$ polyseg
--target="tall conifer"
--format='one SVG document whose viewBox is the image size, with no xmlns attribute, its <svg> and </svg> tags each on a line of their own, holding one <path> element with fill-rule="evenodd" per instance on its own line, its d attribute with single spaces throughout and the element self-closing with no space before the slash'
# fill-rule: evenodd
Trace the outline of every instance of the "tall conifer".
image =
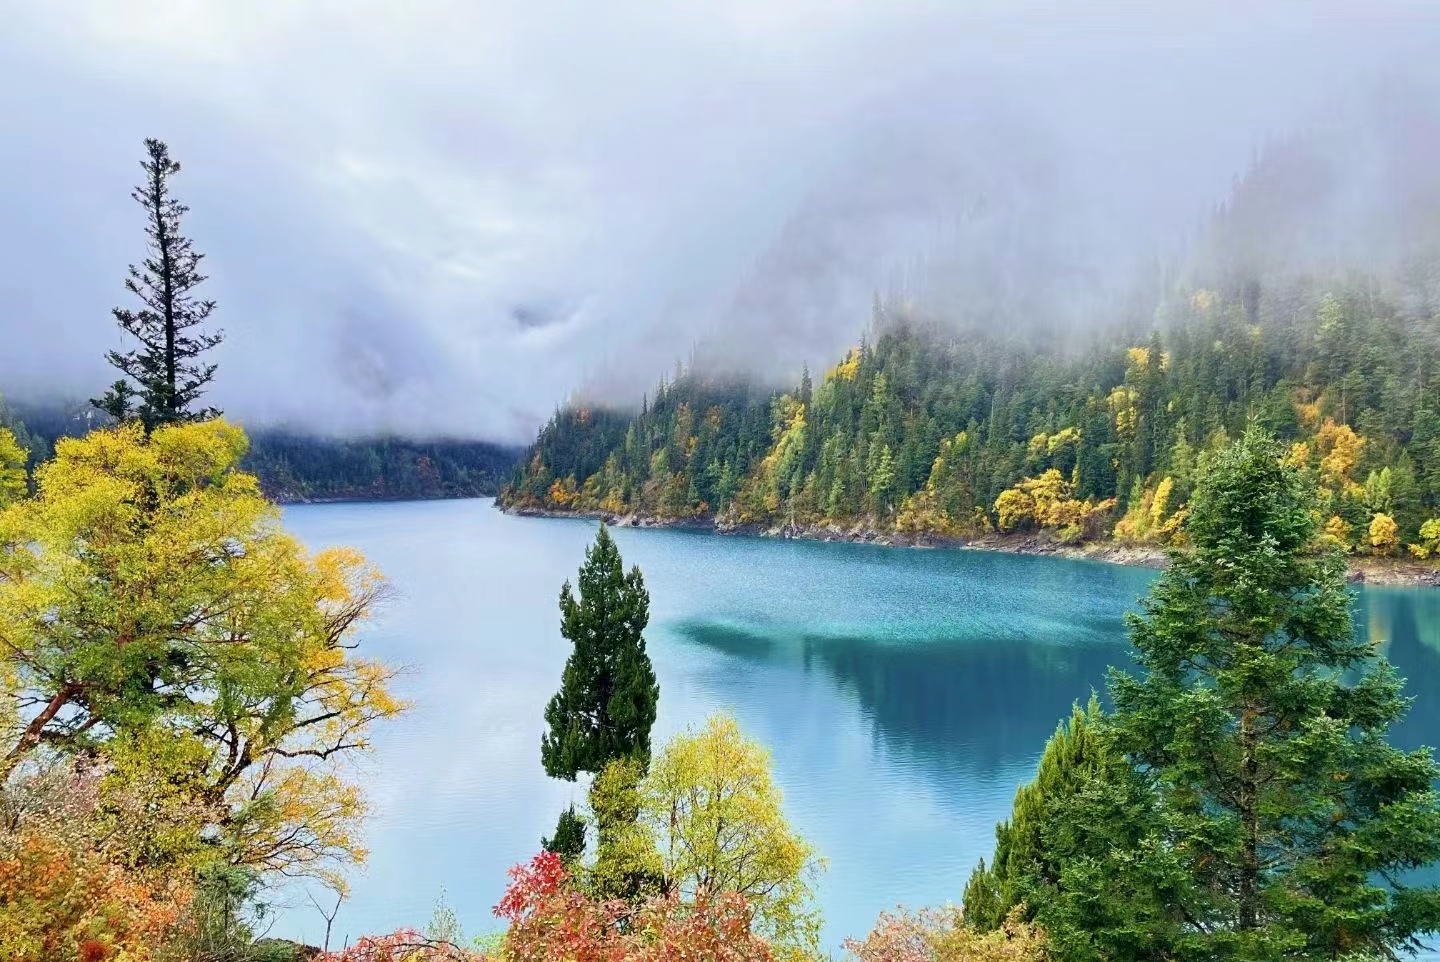
<svg viewBox="0 0 1440 962">
<path fill-rule="evenodd" d="M 159 425 L 211 418 L 221 413 L 213 408 L 191 410 L 215 375 L 216 365 L 201 363 L 198 356 L 221 343 L 223 332 L 197 330 L 216 306 L 214 301 L 197 299 L 193 292 L 207 278 L 198 270 L 204 255 L 194 250 L 191 240 L 181 233 L 181 219 L 189 209 L 171 194 L 170 179 L 181 170 L 163 142 L 152 138 L 145 141 L 146 157 L 141 163 L 144 179 L 131 194 L 146 212 L 148 252 L 140 267 L 130 265 L 125 287 L 143 303 L 138 311 L 116 307 L 112 313 L 123 331 L 140 343 L 137 349 L 107 352 L 107 360 L 123 374 L 101 398 L 91 402 L 120 422 L 137 417 L 149 432 Z"/>
<path fill-rule="evenodd" d="M 1406 883 L 1405 871 L 1440 860 L 1440 812 L 1433 786 L 1440 772 L 1429 750 L 1402 752 L 1385 741 L 1387 729 L 1406 713 L 1403 682 L 1369 643 L 1354 636 L 1343 560 L 1319 541 L 1312 497 L 1300 473 L 1282 463 L 1276 443 L 1253 428 L 1206 471 L 1194 495 L 1187 532 L 1194 549 L 1178 554 L 1129 625 L 1141 672 L 1112 675 L 1114 740 L 1156 792 L 1165 816 L 1151 850 L 1179 860 L 1195 886 L 1181 910 L 1188 924 L 1174 948 L 1176 956 L 1215 959 L 1330 958 L 1361 949 L 1388 956 L 1415 947 L 1418 934 L 1440 929 L 1440 893 Z"/>
<path fill-rule="evenodd" d="M 649 615 L 649 598 L 638 566 L 625 573 L 620 553 L 603 523 L 578 575 L 579 599 L 567 580 L 560 594 L 561 632 L 574 646 L 565 666 L 560 689 L 544 711 L 548 729 L 542 740 L 542 763 L 550 776 L 573 781 L 580 772 L 597 773 L 616 758 L 631 757 L 646 765 L 650 754 L 650 731 L 656 716 L 659 689 L 643 636 Z"/>
<path fill-rule="evenodd" d="M 542 737 L 541 760 L 548 775 L 572 781 L 582 772 L 597 774 L 617 759 L 631 759 L 643 769 L 648 766 L 651 745 L 650 734 L 656 715 L 659 687 L 642 637 L 649 618 L 649 598 L 638 566 L 625 573 L 618 548 L 603 522 L 578 574 L 579 599 L 567 579 L 560 592 L 561 634 L 574 645 L 562 675 L 561 687 L 544 711 L 548 729 Z M 584 850 L 584 828 L 572 807 L 562 814 L 554 835 L 542 841 L 545 847 L 573 860 Z"/>
</svg>

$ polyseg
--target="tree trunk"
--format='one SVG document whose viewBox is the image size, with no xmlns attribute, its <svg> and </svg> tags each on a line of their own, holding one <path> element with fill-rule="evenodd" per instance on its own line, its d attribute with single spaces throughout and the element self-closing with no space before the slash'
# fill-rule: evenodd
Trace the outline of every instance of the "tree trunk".
<svg viewBox="0 0 1440 962">
<path fill-rule="evenodd" d="M 176 389 L 177 374 L 174 269 L 171 251 L 172 239 L 169 235 L 165 218 L 165 192 L 164 173 L 157 163 L 153 176 L 152 193 L 162 276 L 164 311 L 166 380 L 167 390 L 165 416 L 173 417 L 177 407 Z"/>
<path fill-rule="evenodd" d="M 0 762 L 0 783 L 3 783 L 29 752 L 39 744 L 45 727 L 79 690 L 79 686 L 73 683 L 65 683 L 59 687 L 46 706 L 26 728 L 17 742 Z"/>
<path fill-rule="evenodd" d="M 1243 846 L 1238 885 L 1237 926 L 1239 930 L 1253 930 L 1259 927 L 1259 869 L 1258 762 L 1258 736 L 1255 730 L 1255 712 L 1247 707 L 1242 713 L 1240 726 L 1241 766 L 1239 793 L 1239 813 L 1243 830 Z"/>
</svg>

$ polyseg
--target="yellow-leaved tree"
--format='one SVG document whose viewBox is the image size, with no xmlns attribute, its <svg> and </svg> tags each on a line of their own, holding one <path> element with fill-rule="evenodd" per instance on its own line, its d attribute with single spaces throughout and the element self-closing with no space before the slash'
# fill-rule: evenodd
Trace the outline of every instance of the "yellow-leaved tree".
<svg viewBox="0 0 1440 962">
<path fill-rule="evenodd" d="M 809 882 L 820 866 L 813 849 L 788 827 L 781 806 L 781 795 L 771 776 L 767 751 L 744 736 L 734 718 L 720 714 L 697 731 L 688 731 L 670 740 L 640 785 L 640 821 L 655 837 L 667 888 L 688 898 L 707 893 L 738 893 L 746 898 L 754 912 L 757 932 L 777 946 L 809 951 L 818 946 L 819 918 Z"/>
<path fill-rule="evenodd" d="M 354 654 L 353 632 L 385 592 L 382 577 L 352 550 L 306 551 L 280 524 L 278 510 L 262 496 L 254 477 L 237 469 L 248 443 L 241 429 L 218 420 L 156 428 L 149 436 L 136 424 L 58 442 L 55 458 L 35 471 L 36 492 L 0 511 L 0 677 L 11 723 L 0 746 L 0 779 L 40 751 L 99 749 L 118 771 L 160 773 L 169 790 L 216 814 L 214 829 L 227 860 L 265 872 L 318 877 L 339 888 L 343 863 L 364 857 L 355 829 L 364 811 L 363 796 L 347 774 L 346 758 L 367 747 L 370 726 L 404 708 L 389 690 L 395 670 Z"/>
<path fill-rule="evenodd" d="M 1419 529 L 1420 540 L 1418 544 L 1412 544 L 1408 546 L 1411 554 L 1418 558 L 1425 559 L 1432 557 L 1440 557 L 1440 517 L 1423 522 Z"/>
<path fill-rule="evenodd" d="M 27 460 L 27 453 L 10 430 L 0 427 L 0 508 L 23 496 L 26 491 L 26 477 L 25 468 Z"/>
<path fill-rule="evenodd" d="M 1390 515 L 1383 513 L 1376 513 L 1372 518 L 1368 529 L 1370 546 L 1373 554 L 1385 556 L 1394 554 L 1400 544 L 1399 531 L 1398 525 Z"/>
<path fill-rule="evenodd" d="M 1073 541 L 1095 536 L 1099 531 L 1100 522 L 1114 507 L 1114 498 L 1097 502 L 1088 498 L 1082 501 L 1073 497 L 1071 485 L 1057 469 L 1051 468 L 1037 477 L 1023 479 L 1013 487 L 1001 492 L 994 505 L 999 530 L 1006 533 L 1030 526 L 1059 531 L 1062 540 Z"/>
<path fill-rule="evenodd" d="M 787 825 L 764 747 L 746 738 L 733 718 L 724 714 L 712 717 L 702 729 L 683 732 L 669 742 L 636 785 L 637 767 L 622 759 L 597 777 L 591 816 L 599 831 L 599 850 L 591 874 L 599 896 L 642 896 L 653 887 L 690 905 L 728 895 L 742 895 L 753 914 L 753 932 L 770 942 L 780 958 L 812 957 L 818 953 L 820 920 L 810 883 L 822 867 L 813 849 Z"/>
</svg>

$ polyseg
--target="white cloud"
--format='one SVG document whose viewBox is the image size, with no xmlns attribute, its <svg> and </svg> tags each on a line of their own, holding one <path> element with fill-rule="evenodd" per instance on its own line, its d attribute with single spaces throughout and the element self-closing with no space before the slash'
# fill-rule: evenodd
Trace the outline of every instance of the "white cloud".
<svg viewBox="0 0 1440 962">
<path fill-rule="evenodd" d="M 1263 135 L 1303 119 L 1324 87 L 1350 87 L 1435 40 L 1436 27 L 1416 3 L 1267 5 L 1108 3 L 1081 15 L 1059 2 L 748 0 L 723 4 L 504 0 L 76 0 L 50 4 L 0 0 L 0 104 L 8 120 L 0 172 L 13 189 L 0 199 L 5 308 L 0 390 L 92 392 L 108 378 L 98 358 L 114 341 L 107 310 L 120 299 L 123 264 L 139 257 L 139 221 L 126 196 L 143 136 L 163 136 L 187 168 L 176 188 L 193 208 L 189 227 L 209 259 L 227 337 L 216 398 L 241 418 L 294 420 L 340 431 L 397 428 L 525 439 L 556 402 L 585 382 L 636 392 L 717 325 L 749 350 L 764 337 L 781 367 L 821 356 L 854 334 L 887 267 L 929 244 L 936 219 L 968 203 L 967 184 L 999 177 L 1036 191 L 1026 164 L 1044 160 L 1060 172 L 1034 200 L 1032 216 L 1031 231 L 1071 230 L 1097 208 L 1118 225 L 1169 230 L 1211 202 Z"/>
</svg>

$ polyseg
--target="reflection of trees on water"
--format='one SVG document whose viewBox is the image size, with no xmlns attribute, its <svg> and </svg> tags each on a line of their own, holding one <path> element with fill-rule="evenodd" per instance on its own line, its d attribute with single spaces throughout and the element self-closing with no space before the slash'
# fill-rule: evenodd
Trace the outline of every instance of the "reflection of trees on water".
<svg viewBox="0 0 1440 962">
<path fill-rule="evenodd" d="M 1407 679 L 1406 692 L 1413 699 L 1407 716 L 1393 729 L 1392 740 L 1397 746 L 1409 749 L 1421 746 L 1440 747 L 1440 590 L 1372 590 L 1360 593 L 1356 607 L 1356 629 L 1394 664 L 1398 673 Z"/>
<path fill-rule="evenodd" d="M 862 638 L 806 637 L 805 661 L 825 667 L 842 690 L 853 694 L 876 727 L 878 736 L 892 749 L 927 757 L 961 756 L 982 772 L 1006 768 L 1037 755 L 1071 704 L 1104 687 L 1105 668 L 1122 654 L 1116 646 L 1070 646 L 1043 644 L 1024 638 L 954 641 L 946 639 L 876 648 Z"/>
<path fill-rule="evenodd" d="M 853 698 L 884 748 L 908 755 L 935 769 L 952 770 L 958 766 L 988 773 L 1033 759 L 1074 701 L 1087 699 L 1092 689 L 1103 689 L 1106 666 L 1124 658 L 1121 645 L 1071 645 L 1042 643 L 1031 638 L 939 638 L 927 641 L 888 642 L 868 636 L 801 632 L 787 637 L 745 626 L 693 619 L 674 626 L 681 635 L 709 649 L 758 664 L 794 661 L 807 672 L 823 670 L 840 691 Z"/>
<path fill-rule="evenodd" d="M 1356 606 L 1356 632 L 1366 638 L 1393 663 L 1398 673 L 1407 679 L 1405 691 L 1412 699 L 1408 714 L 1392 729 L 1390 741 L 1398 747 L 1409 750 L 1424 746 L 1434 748 L 1440 747 L 1440 590 L 1369 590 L 1360 594 Z M 1409 876 L 1410 884 L 1440 884 L 1440 866 L 1432 866 Z"/>
<path fill-rule="evenodd" d="M 1074 700 L 1087 698 L 1092 689 L 1103 691 L 1107 666 L 1128 663 L 1119 617 L 1096 612 L 1062 626 L 1070 645 L 1025 635 L 902 640 L 869 635 L 805 631 L 781 624 L 694 619 L 674 625 L 679 634 L 702 647 L 753 663 L 773 666 L 789 663 L 806 671 L 823 671 L 873 725 L 878 742 L 937 768 L 994 771 L 1034 758 Z M 1399 747 L 1440 746 L 1440 591 L 1372 590 L 1360 592 L 1355 609 L 1356 630 L 1396 665 L 1414 699 L 1409 714 L 1392 732 Z"/>
</svg>

